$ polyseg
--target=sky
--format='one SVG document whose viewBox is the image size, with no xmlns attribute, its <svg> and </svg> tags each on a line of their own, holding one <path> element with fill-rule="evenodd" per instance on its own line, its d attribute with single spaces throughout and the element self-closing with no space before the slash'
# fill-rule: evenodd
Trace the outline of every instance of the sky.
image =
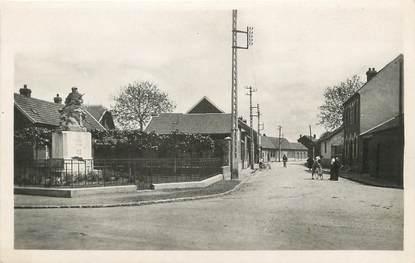
<svg viewBox="0 0 415 263">
<path fill-rule="evenodd" d="M 238 8 L 238 27 L 245 30 L 247 25 L 254 27 L 254 44 L 249 50 L 238 50 L 239 87 L 238 96 L 239 115 L 249 120 L 249 98 L 244 87 L 250 85 L 257 89 L 253 96 L 253 105 L 260 104 L 264 133 L 268 136 L 278 136 L 277 126 L 281 124 L 283 135 L 291 141 L 296 141 L 300 134 L 309 134 L 309 124 L 317 137 L 324 132 L 324 128 L 318 125 L 318 108 L 323 102 L 323 93 L 325 88 L 336 84 L 356 74 L 366 81 L 365 71 L 370 67 L 380 69 L 402 52 L 403 44 L 400 1 L 320 1 L 287 1 L 257 2 L 252 5 L 236 3 L 227 6 L 205 2 L 174 4 L 170 1 L 151 5 L 146 2 L 125 2 L 121 4 L 39 4 L 25 3 L 17 4 L 7 12 L 7 21 L 13 29 L 7 37 L 13 47 L 15 65 L 14 72 L 15 93 L 26 83 L 32 91 L 32 97 L 52 101 L 57 92 L 64 98 L 75 85 L 81 93 L 85 93 L 84 100 L 87 104 L 101 104 L 109 108 L 122 87 L 133 81 L 152 81 L 177 104 L 176 112 L 185 112 L 205 95 L 226 112 L 231 112 L 231 8 Z"/>
</svg>

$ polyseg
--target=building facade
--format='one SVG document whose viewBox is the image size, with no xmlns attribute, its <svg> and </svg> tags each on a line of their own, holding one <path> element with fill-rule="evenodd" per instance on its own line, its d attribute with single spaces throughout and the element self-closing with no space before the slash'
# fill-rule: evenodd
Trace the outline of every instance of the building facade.
<svg viewBox="0 0 415 263">
<path fill-rule="evenodd" d="M 359 147 L 359 143 L 358 138 L 360 134 L 360 93 L 356 93 L 350 98 L 346 102 L 344 106 L 343 118 L 344 128 L 344 160 L 346 164 L 352 167 L 357 167 L 359 164 L 358 151 Z"/>
<path fill-rule="evenodd" d="M 108 130 L 114 130 L 115 128 L 114 120 L 111 111 L 101 105 L 87 105 L 86 108 L 89 113 L 105 128 Z"/>
<path fill-rule="evenodd" d="M 345 102 L 343 116 L 345 133 L 344 134 L 344 141 L 345 145 L 344 149 L 345 163 L 350 166 L 353 170 L 364 173 L 368 173 L 374 177 L 380 177 L 400 182 L 403 181 L 404 122 L 403 118 L 404 114 L 403 109 L 403 66 L 404 58 L 402 53 L 378 72 L 374 68 L 370 68 L 367 72 L 367 81 L 350 99 Z"/>
<path fill-rule="evenodd" d="M 287 156 L 289 161 L 292 160 L 306 160 L 307 156 L 308 149 L 300 143 L 296 143 L 290 142 L 285 138 L 270 137 L 266 136 L 260 136 L 261 157 L 264 162 L 269 162 L 282 161 L 282 157 L 285 155 Z"/>
<path fill-rule="evenodd" d="M 334 157 L 339 157 L 343 161 L 344 135 L 344 130 L 343 126 L 342 126 L 332 131 L 325 133 L 320 137 L 317 143 L 319 150 L 319 154 L 322 158 L 322 161 L 325 166 L 329 166 L 330 160 Z"/>
<path fill-rule="evenodd" d="M 184 133 L 208 135 L 215 140 L 224 142 L 226 138 L 231 136 L 231 114 L 225 113 L 206 97 L 203 97 L 200 101 L 193 106 L 187 113 L 163 113 L 152 118 L 145 130 L 147 132 L 154 132 L 158 134 L 169 134 L 175 131 Z M 254 162 L 258 159 L 257 156 L 251 156 L 251 139 L 254 143 L 254 155 L 257 155 L 258 150 L 257 139 L 257 132 L 253 129 L 253 138 L 251 138 L 250 133 L 251 129 L 244 119 L 240 118 L 238 120 L 238 149 L 237 149 L 239 169 L 243 169 L 248 168 L 251 158 L 254 158 Z"/>
</svg>

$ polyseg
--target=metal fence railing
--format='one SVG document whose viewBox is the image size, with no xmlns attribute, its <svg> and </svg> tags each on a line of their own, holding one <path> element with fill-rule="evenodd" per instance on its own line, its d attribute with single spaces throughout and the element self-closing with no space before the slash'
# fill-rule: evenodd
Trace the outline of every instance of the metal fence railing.
<svg viewBox="0 0 415 263">
<path fill-rule="evenodd" d="M 16 162 L 14 169 L 14 184 L 20 186 L 66 187 L 86 187 L 137 184 L 138 189 L 149 189 L 153 183 L 162 183 L 192 181 L 202 180 L 217 174 L 221 172 L 221 162 L 220 158 L 185 158 L 181 159 L 167 158 L 161 159 L 52 159 Z"/>
</svg>

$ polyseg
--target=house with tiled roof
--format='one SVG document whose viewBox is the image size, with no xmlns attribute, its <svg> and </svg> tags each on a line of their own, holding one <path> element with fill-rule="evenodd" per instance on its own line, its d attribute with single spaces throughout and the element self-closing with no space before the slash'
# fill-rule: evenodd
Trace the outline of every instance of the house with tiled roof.
<svg viewBox="0 0 415 263">
<path fill-rule="evenodd" d="M 86 105 L 85 107 L 88 112 L 104 127 L 108 130 L 112 130 L 115 129 L 115 126 L 112 114 L 110 110 L 101 105 Z"/>
<path fill-rule="evenodd" d="M 260 137 L 261 157 L 264 161 L 264 162 L 268 162 L 281 161 L 284 154 L 288 157 L 288 160 L 302 160 L 307 158 L 307 148 L 300 143 L 290 142 L 285 138 L 271 137 L 264 135 Z"/>
<path fill-rule="evenodd" d="M 403 182 L 404 132 L 404 120 L 403 91 L 404 87 L 403 78 L 404 57 L 402 53 L 377 72 L 375 68 L 371 68 L 366 72 L 367 78 L 367 82 L 358 90 L 343 104 L 344 108 L 343 114 L 344 136 L 344 156 L 345 164 L 351 167 L 355 172 L 367 173 L 374 177 L 380 177 L 384 179 L 391 180 L 401 183 Z"/>
<path fill-rule="evenodd" d="M 224 111 L 222 110 L 211 101 L 208 97 L 205 96 L 192 107 L 188 110 L 187 114 L 206 113 L 224 113 Z"/>
<path fill-rule="evenodd" d="M 317 145 L 319 154 L 322 158 L 322 162 L 325 164 L 329 164 L 331 159 L 334 157 L 338 157 L 342 160 L 343 153 L 344 137 L 344 130 L 343 125 L 332 131 L 323 133 L 317 141 Z"/>
<path fill-rule="evenodd" d="M 14 94 L 14 129 L 17 130 L 32 127 L 39 127 L 53 129 L 60 127 L 60 115 L 59 110 L 63 108 L 62 98 L 57 94 L 53 102 L 38 99 L 31 96 L 32 91 L 26 85 L 18 91 L 20 92 Z M 106 130 L 106 128 L 89 112 L 87 108 L 84 108 L 85 114 L 84 126 L 90 131 L 93 130 Z M 50 149 L 43 148 L 41 149 L 35 149 L 34 153 L 35 159 L 45 159 L 49 158 Z"/>
<path fill-rule="evenodd" d="M 54 99 L 54 102 L 47 101 L 31 97 L 31 92 L 25 84 L 24 88 L 20 89 L 20 94 L 14 93 L 14 117 L 15 121 L 14 124 L 15 130 L 32 126 L 50 128 L 55 128 L 59 127 L 60 119 L 60 115 L 59 110 L 63 108 L 64 106 L 61 99 L 58 94 Z M 90 112 L 85 107 L 85 119 L 84 124 L 87 130 L 105 130 L 106 128 L 98 122 Z"/>
<path fill-rule="evenodd" d="M 174 113 L 164 113 L 153 117 L 145 130 L 147 132 L 155 132 L 158 134 L 169 134 L 175 131 L 191 134 L 197 134 L 212 135 L 219 138 L 225 137 L 229 135 L 230 131 L 231 114 L 203 113 L 192 114 Z"/>
<path fill-rule="evenodd" d="M 216 106 L 211 100 L 206 97 L 204 97 L 185 113 L 163 113 L 153 117 L 145 129 L 146 132 L 154 132 L 158 134 L 170 134 L 175 131 L 183 133 L 208 135 L 216 140 L 223 140 L 227 137 L 231 137 L 231 114 L 226 113 Z M 239 130 L 239 134 L 238 155 L 240 159 L 241 168 L 247 168 L 251 157 L 250 150 L 251 145 L 250 128 L 246 121 L 240 118 L 238 126 Z M 253 129 L 254 151 L 257 155 L 257 132 Z M 254 160 L 258 160 L 257 156 L 253 156 Z"/>
</svg>

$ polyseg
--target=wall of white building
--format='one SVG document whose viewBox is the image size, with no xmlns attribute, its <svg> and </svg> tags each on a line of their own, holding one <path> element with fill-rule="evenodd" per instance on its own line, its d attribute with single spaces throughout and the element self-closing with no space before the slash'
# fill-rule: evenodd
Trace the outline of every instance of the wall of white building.
<svg viewBox="0 0 415 263">
<path fill-rule="evenodd" d="M 400 63 L 403 58 L 400 55 L 399 57 L 387 65 L 375 76 L 359 91 L 360 97 L 360 133 L 363 133 L 376 126 L 398 115 L 399 113 L 399 93 Z"/>
</svg>

